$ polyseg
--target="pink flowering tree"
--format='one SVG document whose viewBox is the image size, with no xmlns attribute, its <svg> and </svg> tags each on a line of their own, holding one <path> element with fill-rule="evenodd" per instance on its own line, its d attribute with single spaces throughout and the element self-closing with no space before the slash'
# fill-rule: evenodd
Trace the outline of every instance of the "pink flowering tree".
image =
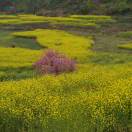
<svg viewBox="0 0 132 132">
<path fill-rule="evenodd" d="M 72 72 L 74 71 L 76 66 L 75 61 L 70 59 L 64 55 L 61 54 L 57 52 L 52 50 L 48 50 L 41 58 L 40 60 L 39 60 L 33 65 L 34 67 L 37 71 L 38 72 L 41 74 L 58 74 L 63 73 Z"/>
</svg>

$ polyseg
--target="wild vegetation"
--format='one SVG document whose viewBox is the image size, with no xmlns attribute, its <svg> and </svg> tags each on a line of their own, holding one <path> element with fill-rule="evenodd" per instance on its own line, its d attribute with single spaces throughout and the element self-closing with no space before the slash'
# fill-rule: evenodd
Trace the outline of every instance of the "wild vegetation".
<svg viewBox="0 0 132 132">
<path fill-rule="evenodd" d="M 17 4 L 17 8 L 20 12 L 22 11 L 44 15 L 53 15 L 51 16 L 58 15 L 76 14 L 86 14 L 90 13 L 101 14 L 113 14 L 118 13 L 116 14 L 124 13 L 132 11 L 132 1 L 130 0 L 109 0 L 73 0 L 67 0 L 69 1 L 63 0 L 28 0 L 24 0 L 20 2 L 19 0 L 14 0 Z"/>
<path fill-rule="evenodd" d="M 62 17 L 50 17 L 40 16 L 32 15 L 28 14 L 30 15 L 13 15 L 15 16 L 9 15 L 0 15 L 0 25 L 14 25 L 18 24 L 16 25 L 29 24 L 47 24 L 51 26 L 52 25 L 56 26 L 58 25 L 69 26 L 80 27 L 84 27 L 84 28 L 86 27 L 93 28 L 101 26 L 103 23 L 108 22 L 114 22 L 110 16 L 87 16 L 86 15 L 85 20 L 83 15 L 77 16 L 79 17 L 74 16 Z"/>
<path fill-rule="evenodd" d="M 125 12 L 131 10 L 130 7 L 131 1 L 127 0 L 107 1 L 94 1 L 88 0 L 72 2 L 74 1 L 52 0 L 42 0 L 38 0 L 34 2 L 30 0 L 24 0 L 21 2 L 16 0 L 18 9 L 22 10 L 26 13 L 30 13 L 43 14 L 43 9 L 48 10 L 54 9 L 56 15 L 56 9 L 63 10 L 67 16 L 52 17 L 48 16 L 41 16 L 29 14 L 0 15 L 0 132 L 83 132 L 130 132 L 132 129 L 131 121 L 132 122 L 132 67 L 132 29 L 131 16 L 129 15 L 120 16 L 98 15 L 84 15 L 87 11 L 91 11 L 97 14 L 109 14 Z M 31 8 L 27 8 L 30 4 Z"/>
<path fill-rule="evenodd" d="M 61 54 L 57 52 L 52 50 L 48 50 L 38 61 L 33 64 L 35 65 L 33 65 L 37 72 L 43 75 L 46 74 L 52 74 L 56 75 L 64 73 L 67 73 L 75 71 L 76 67 L 75 60 L 70 59 L 63 54 Z"/>
<path fill-rule="evenodd" d="M 36 38 L 38 43 L 45 48 L 47 47 L 66 54 L 67 55 L 75 59 L 84 60 L 87 56 L 92 54 L 90 50 L 88 52 L 88 50 L 92 45 L 93 42 L 92 37 L 87 37 L 87 38 L 80 36 L 70 34 L 64 31 L 56 30 L 48 30 L 38 29 L 34 31 L 18 32 L 12 34 L 18 37 Z"/>
</svg>

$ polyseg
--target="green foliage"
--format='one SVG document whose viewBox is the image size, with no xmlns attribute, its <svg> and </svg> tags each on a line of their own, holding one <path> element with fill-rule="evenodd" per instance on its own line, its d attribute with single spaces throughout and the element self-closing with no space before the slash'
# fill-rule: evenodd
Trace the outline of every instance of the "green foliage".
<svg viewBox="0 0 132 132">
<path fill-rule="evenodd" d="M 40 49 L 43 47 L 39 45 L 38 44 L 35 39 L 20 38 L 17 38 L 13 36 L 11 31 L 8 31 L 0 30 L 0 41 L 1 39 L 0 43 L 0 47 L 5 47 L 10 48 L 8 47 L 12 48 L 10 47 L 14 48 L 12 47 L 17 48 L 19 47 L 20 48 L 35 49 L 35 50 Z"/>
<path fill-rule="evenodd" d="M 101 14 L 99 13 L 106 14 L 121 13 L 132 10 L 132 4 L 131 0 L 96 0 L 74 0 L 76 1 L 68 0 L 69 1 L 63 0 L 28 0 L 24 0 L 22 1 L 16 0 L 17 5 L 18 9 L 23 11 L 35 13 L 45 14 L 46 10 L 55 10 L 49 15 L 55 14 L 53 13 L 57 10 L 63 11 L 64 14 L 77 14 L 75 13 L 81 14 L 85 14 L 92 13 Z M 59 13 L 55 15 L 59 15 Z"/>
<path fill-rule="evenodd" d="M 122 37 L 128 38 L 132 38 L 132 31 L 126 31 L 128 32 L 123 32 L 119 33 L 119 36 Z"/>
<path fill-rule="evenodd" d="M 132 50 L 132 43 L 127 43 L 129 44 L 124 44 L 117 46 L 120 48 L 125 49 Z"/>
<path fill-rule="evenodd" d="M 113 20 L 111 16 L 100 15 L 96 16 L 98 15 L 72 15 L 69 17 L 74 18 L 82 20 L 85 20 L 90 22 L 94 22 L 99 24 L 100 23 L 101 24 L 106 23 L 109 22 L 107 23 L 114 22 L 116 21 L 114 20 Z"/>
<path fill-rule="evenodd" d="M 16 25 L 27 24 L 32 24 L 36 23 L 41 24 L 39 23 L 48 24 L 54 26 L 61 25 L 77 27 L 85 27 L 94 28 L 99 27 L 102 23 L 109 22 L 109 23 L 115 21 L 109 16 L 100 16 L 90 15 L 82 16 L 78 15 L 74 15 L 67 17 L 47 17 L 43 16 L 29 15 L 19 15 L 15 16 L 9 15 L 0 15 L 0 25 L 9 25 L 7 24 L 13 25 L 18 24 Z"/>
<path fill-rule="evenodd" d="M 106 14 L 121 13 L 125 12 L 132 11 L 132 4 L 131 0 L 95 0 L 74 0 L 76 1 L 68 0 L 69 1 L 63 0 L 29 0 L 25 0 L 19 1 L 21 0 L 15 0 L 17 11 L 19 12 L 39 14 L 46 14 L 46 12 L 50 11 L 49 15 L 57 15 L 74 14 L 86 14 L 90 13 L 101 14 Z M 54 12 L 51 11 L 54 10 Z"/>
<path fill-rule="evenodd" d="M 120 37 L 127 38 L 127 39 L 131 39 L 132 37 L 132 31 L 128 31 L 126 32 L 121 32 L 117 35 Z M 129 43 L 123 44 L 118 45 L 118 48 L 130 50 L 132 50 L 132 42 L 127 42 Z"/>
</svg>

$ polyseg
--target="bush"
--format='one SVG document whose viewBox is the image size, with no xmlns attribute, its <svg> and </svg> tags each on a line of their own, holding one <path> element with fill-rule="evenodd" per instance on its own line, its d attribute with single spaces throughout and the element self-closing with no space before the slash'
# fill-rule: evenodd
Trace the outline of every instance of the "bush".
<svg viewBox="0 0 132 132">
<path fill-rule="evenodd" d="M 43 57 L 42 55 L 42 58 L 34 64 L 34 67 L 37 71 L 38 72 L 41 74 L 58 74 L 66 72 L 73 72 L 75 69 L 75 61 L 74 61 L 59 53 L 55 51 L 50 50 L 49 49 Z"/>
</svg>

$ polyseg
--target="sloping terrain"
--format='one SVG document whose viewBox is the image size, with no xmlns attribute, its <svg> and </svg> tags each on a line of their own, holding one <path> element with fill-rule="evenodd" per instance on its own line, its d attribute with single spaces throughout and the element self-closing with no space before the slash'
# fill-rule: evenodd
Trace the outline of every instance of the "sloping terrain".
<svg viewBox="0 0 132 132">
<path fill-rule="evenodd" d="M 130 32 L 131 30 L 131 22 L 125 21 L 122 16 L 123 25 L 118 19 L 113 21 L 112 17 L 104 16 L 102 21 L 102 16 L 72 16 L 68 18 L 59 18 L 39 17 L 31 15 L 23 15 L 23 20 L 18 20 L 18 16 L 1 16 L 0 23 L 1 30 L 0 31 L 0 131 L 3 132 L 50 132 L 69 132 L 73 131 L 78 132 L 127 132 L 131 131 L 131 109 L 132 101 L 131 103 L 132 71 L 132 51 L 127 49 L 119 49 L 119 45 L 131 42 L 131 35 L 124 35 L 124 29 Z M 77 61 L 77 66 L 76 71 L 72 73 L 65 73 L 58 75 L 39 75 L 32 66 L 41 56 L 48 49 L 56 50 Z M 60 24 L 68 25 L 71 20 L 73 25 L 79 21 L 82 25 L 77 28 L 63 28 L 66 30 L 57 30 L 55 26 L 56 24 L 51 29 L 37 29 L 35 28 L 31 30 L 27 29 L 22 23 L 26 23 L 27 25 L 26 18 L 30 24 L 34 23 L 38 24 L 38 18 L 48 21 L 49 19 Z M 82 28 L 86 22 L 96 23 L 99 27 L 90 29 L 88 28 Z M 19 24 L 24 27 L 20 31 L 13 28 Z M 104 21 L 107 17 L 110 21 Z"/>
</svg>

